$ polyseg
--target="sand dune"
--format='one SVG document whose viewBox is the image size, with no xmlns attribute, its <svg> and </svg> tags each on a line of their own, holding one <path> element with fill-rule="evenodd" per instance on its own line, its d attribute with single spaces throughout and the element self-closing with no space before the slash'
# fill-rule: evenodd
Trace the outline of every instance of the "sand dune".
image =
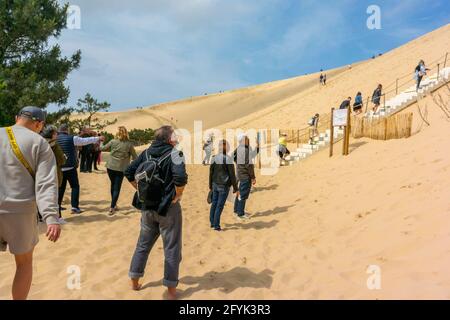
<svg viewBox="0 0 450 320">
<path fill-rule="evenodd" d="M 187 166 L 190 179 L 182 204 L 184 215 L 183 260 L 181 268 L 180 287 L 182 299 L 429 299 L 450 299 L 450 254 L 447 244 L 450 239 L 450 205 L 448 199 L 450 164 L 450 124 L 443 111 L 435 105 L 430 96 L 419 103 L 422 113 L 428 114 L 429 127 L 425 125 L 415 113 L 414 135 L 408 139 L 383 142 L 364 139 L 351 141 L 350 156 L 329 158 L 327 152 L 322 152 L 296 165 L 283 168 L 276 176 L 260 176 L 248 204 L 251 219 L 244 223 L 235 221 L 229 203 L 223 214 L 224 233 L 216 233 L 209 230 L 208 207 L 206 200 L 208 169 L 202 166 Z M 30 299 L 162 299 L 164 292 L 161 282 L 163 267 L 162 242 L 158 241 L 150 257 L 142 291 L 134 293 L 128 289 L 127 271 L 139 231 L 139 213 L 130 206 L 133 190 L 125 182 L 119 204 L 121 211 L 114 217 L 108 217 L 109 197 L 109 183 L 106 172 L 81 175 L 81 205 L 86 211 L 82 216 L 72 217 L 65 213 L 68 224 L 63 227 L 63 235 L 58 243 L 52 244 L 42 238 L 36 250 L 34 279 Z M 337 74 L 326 89 L 313 86 L 299 93 L 293 93 L 316 77 L 312 76 L 267 85 L 266 91 L 275 85 L 273 92 L 285 87 L 287 94 L 263 110 L 240 115 L 240 119 L 226 124 L 232 126 L 249 126 L 248 121 L 253 117 L 252 126 L 290 126 L 302 124 L 316 107 L 325 110 L 348 92 L 371 89 L 379 81 L 392 82 L 395 75 L 411 71 L 418 59 L 433 60 L 449 49 L 450 25 L 376 59 Z M 0 300 L 9 298 L 14 268 L 13 256 L 2 254 L 0 258 Z M 381 290 L 368 290 L 366 283 L 369 276 L 366 271 L 371 264 L 381 267 Z M 81 271 L 81 290 L 67 290 L 67 268 L 73 265 L 79 266 Z M 238 99 L 238 92 L 199 99 L 195 108 L 207 111 L 210 99 Z M 122 123 L 132 127 L 140 121 L 139 112 L 127 112 Z M 178 110 L 175 104 L 156 111 L 158 117 L 167 119 L 169 110 Z M 444 86 L 439 92 L 448 107 L 450 102 L 450 90 Z M 246 97 L 244 88 L 239 96 L 250 104 L 251 99 Z M 187 124 L 193 118 L 179 116 Z M 189 113 L 189 104 L 180 102 L 187 109 L 182 112 Z M 417 104 L 407 110 L 417 112 Z M 208 118 L 212 126 L 215 120 Z"/>
<path fill-rule="evenodd" d="M 105 119 L 118 119 L 117 124 L 107 129 L 114 133 L 118 125 L 124 125 L 130 128 L 154 128 L 164 124 L 170 123 L 177 127 L 192 130 L 194 120 L 201 120 L 205 129 L 215 127 L 222 129 L 227 128 L 304 128 L 307 124 L 308 119 L 317 112 L 322 113 L 328 113 L 332 107 L 337 107 L 348 96 L 354 97 L 358 91 L 362 92 L 364 100 L 371 95 L 378 83 L 382 83 L 388 91 L 394 88 L 396 77 L 405 76 L 399 84 L 412 79 L 414 69 L 420 59 L 431 64 L 450 50 L 450 24 L 443 27 L 372 60 L 352 64 L 351 70 L 347 66 L 326 72 L 328 76 L 328 83 L 327 87 L 321 87 L 318 82 L 319 73 L 275 82 L 204 97 L 198 97 L 159 105 L 139 110 L 129 110 L 124 112 L 104 114 Z"/>
<path fill-rule="evenodd" d="M 208 224 L 208 207 L 205 200 L 208 169 L 201 166 L 188 167 L 191 179 L 182 203 L 184 214 L 184 246 L 180 290 L 183 299 L 339 299 L 450 298 L 450 278 L 447 271 L 450 266 L 450 254 L 447 244 L 450 239 L 450 207 L 448 201 L 450 126 L 442 113 L 429 98 L 421 103 L 422 111 L 427 105 L 430 125 L 409 139 L 382 142 L 363 139 L 351 142 L 351 156 L 329 159 L 325 151 L 295 166 L 283 168 L 277 176 L 258 176 L 258 185 L 251 196 L 248 207 L 252 217 L 247 223 L 234 221 L 230 205 L 226 207 L 223 217 L 225 232 L 218 234 L 211 231 Z M 108 199 L 108 181 L 105 171 L 97 174 L 82 174 L 82 203 L 87 212 L 79 217 L 66 217 L 70 223 L 64 227 L 63 239 L 55 245 L 42 240 L 36 251 L 35 277 L 30 299 L 163 299 L 162 285 L 163 259 L 160 240 L 151 255 L 144 280 L 145 289 L 138 293 L 128 290 L 127 271 L 139 229 L 139 214 L 129 206 L 132 189 L 125 184 L 119 205 L 123 210 L 113 218 L 107 217 Z M 0 298 L 7 299 L 13 270 L 13 258 L 3 254 L 0 258 Z M 67 268 L 70 264 L 81 267 L 82 290 L 71 291 L 66 288 Z M 368 265 L 379 265 L 382 273 L 382 290 L 370 291 L 366 286 Z M 449 93 L 445 87 L 440 91 L 449 103 Z"/>
<path fill-rule="evenodd" d="M 168 123 L 176 127 L 192 131 L 194 121 L 201 120 L 205 129 L 219 126 L 223 124 L 243 117 L 265 109 L 281 101 L 294 96 L 303 91 L 317 86 L 319 74 L 312 74 L 291 79 L 283 80 L 251 87 L 199 97 L 195 97 L 145 108 L 141 110 L 131 110 L 120 112 L 105 113 L 101 115 L 103 119 L 119 119 L 116 124 L 106 128 L 113 133 L 119 125 L 124 125 L 130 128 L 155 128 Z M 329 78 L 347 71 L 347 67 L 327 71 Z"/>
</svg>

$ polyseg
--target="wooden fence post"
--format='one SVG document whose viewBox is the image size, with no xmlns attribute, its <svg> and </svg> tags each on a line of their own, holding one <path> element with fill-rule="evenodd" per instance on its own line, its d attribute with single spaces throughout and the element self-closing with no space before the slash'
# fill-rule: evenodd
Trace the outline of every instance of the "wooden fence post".
<svg viewBox="0 0 450 320">
<path fill-rule="evenodd" d="M 384 118 L 384 138 L 385 142 L 387 140 L 388 124 L 388 118 L 386 118 L 388 117 Z"/>
<path fill-rule="evenodd" d="M 367 97 L 367 101 L 366 106 L 365 113 L 367 113 L 367 111 L 369 104 L 370 99 L 371 98 Z"/>
<path fill-rule="evenodd" d="M 346 155 L 349 155 L 349 147 L 350 141 L 351 127 L 351 110 L 349 106 L 347 114 L 347 132 L 346 149 Z"/>
</svg>

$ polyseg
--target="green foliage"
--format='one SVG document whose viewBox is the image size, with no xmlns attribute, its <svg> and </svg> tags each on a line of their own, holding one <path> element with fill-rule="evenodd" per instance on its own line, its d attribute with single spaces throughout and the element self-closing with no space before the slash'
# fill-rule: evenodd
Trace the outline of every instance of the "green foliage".
<svg viewBox="0 0 450 320">
<path fill-rule="evenodd" d="M 23 106 L 32 105 L 44 108 L 53 103 L 60 106 L 66 104 L 70 92 L 69 88 L 65 86 L 64 82 L 71 71 L 79 67 L 81 58 L 81 52 L 77 51 L 69 58 L 61 56 L 61 48 L 57 45 L 48 45 L 49 39 L 59 37 L 62 30 L 66 27 L 67 13 L 67 5 L 62 6 L 55 0 L 0 0 L 0 126 L 9 125 L 14 122 L 14 117 Z"/>
<path fill-rule="evenodd" d="M 105 141 L 104 144 L 106 144 L 110 141 L 114 139 L 115 137 L 114 135 L 108 132 L 104 131 L 99 133 L 101 134 L 100 135 L 104 136 L 105 137 Z"/>
<path fill-rule="evenodd" d="M 48 113 L 46 121 L 46 123 L 58 126 L 61 124 L 70 122 L 70 116 L 73 111 L 73 108 L 66 107 L 62 107 L 56 112 Z"/>
<path fill-rule="evenodd" d="M 86 127 L 97 130 L 101 130 L 108 126 L 117 123 L 117 118 L 112 121 L 103 121 L 98 118 L 97 115 L 100 112 L 105 112 L 109 110 L 110 106 L 109 102 L 100 102 L 88 93 L 83 99 L 79 99 L 76 107 L 72 110 L 81 115 L 87 115 L 87 117 L 83 117 L 77 120 L 71 120 L 74 126 L 81 130 L 84 127 Z"/>
<path fill-rule="evenodd" d="M 131 139 L 137 147 L 138 146 L 148 144 L 154 139 L 154 134 L 155 134 L 154 130 L 150 129 L 144 129 L 146 130 L 138 129 L 134 129 L 130 131 L 129 132 L 130 141 Z"/>
</svg>

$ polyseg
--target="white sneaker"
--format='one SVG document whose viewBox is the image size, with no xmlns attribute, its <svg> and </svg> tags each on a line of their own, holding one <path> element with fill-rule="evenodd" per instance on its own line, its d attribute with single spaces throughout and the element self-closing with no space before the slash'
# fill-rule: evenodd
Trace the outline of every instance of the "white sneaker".
<svg viewBox="0 0 450 320">
<path fill-rule="evenodd" d="M 58 218 L 58 221 L 60 225 L 64 225 L 67 224 L 67 220 L 66 222 L 63 218 Z"/>
</svg>

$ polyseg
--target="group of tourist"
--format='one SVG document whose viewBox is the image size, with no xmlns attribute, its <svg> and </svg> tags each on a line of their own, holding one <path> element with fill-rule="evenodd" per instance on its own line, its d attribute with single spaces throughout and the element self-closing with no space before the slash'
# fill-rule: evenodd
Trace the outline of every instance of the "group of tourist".
<svg viewBox="0 0 450 320">
<path fill-rule="evenodd" d="M 320 84 L 320 85 L 325 86 L 326 86 L 327 78 L 327 74 L 325 74 L 321 73 L 319 78 Z"/>
<path fill-rule="evenodd" d="M 163 237 L 165 261 L 163 284 L 168 288 L 169 298 L 176 299 L 182 244 L 182 211 L 180 203 L 188 178 L 183 153 L 177 150 L 178 139 L 172 127 L 164 126 L 155 131 L 154 143 L 138 157 L 125 127 L 119 127 L 116 138 L 103 145 L 104 136 L 92 135 L 72 135 L 67 124 L 58 128 L 45 125 L 46 113 L 38 107 L 24 107 L 16 117 L 16 125 L 0 130 L 0 145 L 4 151 L 0 156 L 0 168 L 9 184 L 0 185 L 0 248 L 3 252 L 8 246 L 16 261 L 16 272 L 12 289 L 13 299 L 26 299 L 31 286 L 33 253 L 38 240 L 38 231 L 36 218 L 37 210 L 42 220 L 46 223 L 48 240 L 56 242 L 59 238 L 61 231 L 60 225 L 66 223 L 61 217 L 62 202 L 68 181 L 72 190 L 71 199 L 72 214 L 79 214 L 83 211 L 79 207 L 80 186 L 78 176 L 78 155 L 77 148 L 99 143 L 99 150 L 110 152 L 106 162 L 107 173 L 111 183 L 111 203 L 109 215 L 113 215 L 118 209 L 117 204 L 123 180 L 127 179 L 136 190 L 132 203 L 134 207 L 141 211 L 141 229 L 130 265 L 129 274 L 132 290 L 141 289 L 140 280 L 143 276 L 149 255 L 158 237 Z M 252 187 L 256 182 L 253 160 L 259 152 L 259 145 L 254 151 L 250 146 L 249 138 L 244 135 L 239 137 L 240 144 L 232 155 L 227 155 L 230 147 L 226 141 L 221 142 L 221 151 L 211 159 L 209 184 L 211 192 L 210 224 L 214 230 L 221 231 L 220 219 L 231 185 L 237 196 L 234 203 L 234 212 L 239 220 L 249 219 L 244 209 Z M 155 201 L 155 193 L 161 196 Z"/>
<path fill-rule="evenodd" d="M 159 235 L 163 238 L 165 260 L 163 284 L 168 288 L 169 298 L 176 298 L 182 247 L 182 209 L 180 203 L 188 180 L 183 153 L 176 149 L 178 138 L 172 126 L 164 126 L 156 130 L 154 140 L 150 147 L 138 156 L 125 128 L 119 127 L 116 138 L 103 145 L 105 138 L 85 128 L 80 135 L 72 135 L 68 126 L 63 124 L 59 127 L 45 126 L 46 112 L 37 107 L 25 107 L 17 114 L 15 126 L 0 129 L 0 169 L 3 181 L 0 185 L 0 251 L 8 250 L 15 256 L 16 272 L 12 287 L 12 299 L 27 299 L 32 281 L 33 253 L 38 240 L 37 214 L 47 225 L 46 237 L 50 241 L 57 242 L 61 233 L 60 225 L 65 223 L 61 216 L 62 204 L 67 184 L 71 186 L 71 213 L 79 215 L 82 211 L 79 206 L 80 186 L 78 175 L 79 160 L 78 149 L 91 145 L 98 146 L 80 153 L 86 165 L 81 170 L 90 172 L 89 164 L 92 159 L 96 162 L 101 151 L 110 151 L 106 166 L 111 185 L 111 201 L 109 214 L 114 215 L 119 209 L 117 205 L 124 177 L 136 191 L 132 202 L 134 207 L 141 211 L 140 233 L 130 265 L 129 274 L 133 291 L 141 289 L 140 280 L 143 276 L 149 255 Z M 205 165 L 210 164 L 209 177 L 210 227 L 216 231 L 222 231 L 221 216 L 231 189 L 234 195 L 234 212 L 238 220 L 245 220 L 250 217 L 246 212 L 246 203 L 256 182 L 254 160 L 259 152 L 259 138 L 256 149 L 251 148 L 249 137 L 243 134 L 238 137 L 239 145 L 230 156 L 230 144 L 225 140 L 220 140 L 218 154 L 211 158 L 213 138 L 208 139 L 205 150 L 207 157 L 202 161 Z M 416 69 L 417 91 L 423 77 L 428 70 L 422 60 Z M 375 112 L 379 106 L 383 88 L 380 83 L 372 96 Z M 289 153 L 285 134 L 280 139 L 280 158 Z M 352 109 L 360 114 L 362 107 L 362 94 L 358 92 Z M 316 135 L 319 118 L 317 113 L 310 124 Z M 341 108 L 351 108 L 350 96 L 341 104 Z"/>
</svg>

